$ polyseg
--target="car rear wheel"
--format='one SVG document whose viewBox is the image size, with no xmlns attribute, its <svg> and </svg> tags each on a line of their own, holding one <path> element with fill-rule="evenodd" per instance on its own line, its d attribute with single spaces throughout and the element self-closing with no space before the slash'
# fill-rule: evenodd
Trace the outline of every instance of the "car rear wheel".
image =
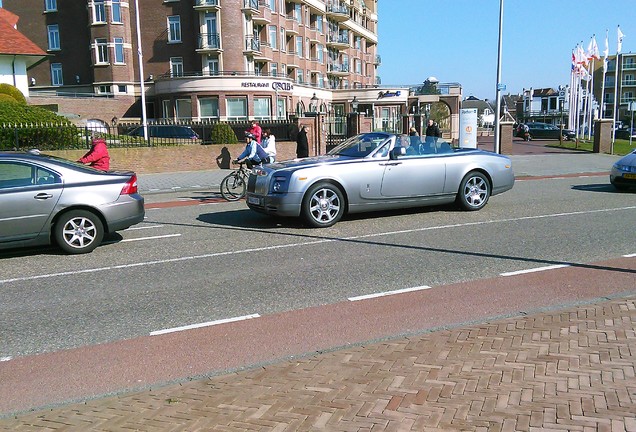
<svg viewBox="0 0 636 432">
<path fill-rule="evenodd" d="M 77 254 L 88 253 L 92 251 L 101 243 L 104 233 L 103 225 L 98 216 L 91 212 L 83 210 L 72 210 L 62 215 L 55 225 L 54 230 L 55 238 L 60 248 L 66 252 L 72 254 Z"/>
<path fill-rule="evenodd" d="M 469 211 L 474 211 L 483 208 L 487 203 L 491 193 L 491 188 L 488 180 L 485 175 L 476 171 L 474 171 L 467 174 L 462 181 L 458 193 L 457 201 L 462 208 Z"/>
<path fill-rule="evenodd" d="M 318 183 L 310 188 L 307 192 L 303 200 L 302 207 L 302 213 L 303 217 L 307 223 L 314 227 L 323 228 L 332 226 L 340 220 L 344 212 L 344 198 L 342 193 L 338 187 L 329 183 Z"/>
</svg>

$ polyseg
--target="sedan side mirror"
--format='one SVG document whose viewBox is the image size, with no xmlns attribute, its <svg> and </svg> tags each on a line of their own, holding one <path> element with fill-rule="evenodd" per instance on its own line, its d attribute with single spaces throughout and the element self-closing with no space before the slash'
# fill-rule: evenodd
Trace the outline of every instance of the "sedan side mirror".
<svg viewBox="0 0 636 432">
<path fill-rule="evenodd" d="M 406 148 L 405 148 L 401 146 L 396 146 L 391 150 L 390 155 L 390 159 L 393 160 L 398 159 L 398 156 L 404 156 L 406 153 Z"/>
</svg>

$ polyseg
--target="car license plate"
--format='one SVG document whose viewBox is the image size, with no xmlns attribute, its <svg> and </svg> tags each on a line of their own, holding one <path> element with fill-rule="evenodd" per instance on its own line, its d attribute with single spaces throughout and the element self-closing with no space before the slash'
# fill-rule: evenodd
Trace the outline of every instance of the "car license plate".
<svg viewBox="0 0 636 432">
<path fill-rule="evenodd" d="M 627 179 L 636 179 L 636 174 L 630 173 L 626 173 L 628 174 L 624 174 L 623 177 Z"/>
<path fill-rule="evenodd" d="M 254 197 L 250 196 L 249 198 L 248 196 L 248 202 L 249 204 L 260 205 L 260 198 L 256 197 Z"/>
</svg>

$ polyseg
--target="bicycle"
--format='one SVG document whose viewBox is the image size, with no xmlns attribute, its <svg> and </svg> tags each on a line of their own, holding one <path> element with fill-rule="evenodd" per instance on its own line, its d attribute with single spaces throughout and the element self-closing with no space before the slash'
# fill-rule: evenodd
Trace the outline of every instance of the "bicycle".
<svg viewBox="0 0 636 432">
<path fill-rule="evenodd" d="M 245 196 L 247 187 L 247 182 L 251 171 L 244 166 L 246 162 L 239 162 L 239 167 L 222 179 L 220 186 L 222 197 L 228 201 L 235 201 L 239 200 Z"/>
</svg>

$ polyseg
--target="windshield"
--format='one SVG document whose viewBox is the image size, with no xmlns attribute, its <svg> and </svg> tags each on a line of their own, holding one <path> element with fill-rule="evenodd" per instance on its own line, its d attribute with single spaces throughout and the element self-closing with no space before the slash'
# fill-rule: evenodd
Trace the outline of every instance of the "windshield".
<svg viewBox="0 0 636 432">
<path fill-rule="evenodd" d="M 364 133 L 366 134 L 357 135 L 346 140 L 338 146 L 331 150 L 328 154 L 333 155 L 345 156 L 359 158 L 363 158 L 375 152 L 379 149 L 378 154 L 382 153 L 387 154 L 390 143 L 390 135 L 385 133 Z"/>
</svg>

